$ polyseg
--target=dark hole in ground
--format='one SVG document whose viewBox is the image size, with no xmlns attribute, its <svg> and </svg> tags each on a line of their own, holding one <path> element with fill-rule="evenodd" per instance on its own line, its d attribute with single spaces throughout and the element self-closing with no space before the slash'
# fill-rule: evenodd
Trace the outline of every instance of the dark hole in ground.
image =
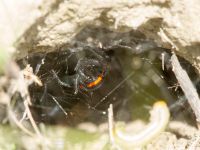
<svg viewBox="0 0 200 150">
<path fill-rule="evenodd" d="M 163 99 L 167 101 L 172 113 L 172 118 L 186 121 L 193 123 L 194 120 L 193 115 L 189 108 L 185 98 L 181 90 L 177 85 L 176 79 L 171 69 L 170 58 L 170 51 L 165 49 L 160 48 L 151 40 L 145 39 L 145 36 L 135 31 L 131 31 L 126 33 L 117 33 L 101 28 L 88 27 L 82 30 L 73 40 L 70 45 L 63 45 L 58 51 L 45 54 L 43 53 L 31 54 L 26 58 L 18 62 L 22 68 L 29 63 L 34 69 L 36 74 L 42 81 L 44 85 L 40 87 L 34 84 L 29 87 L 31 97 L 33 104 L 31 108 L 34 118 L 38 122 L 43 122 L 53 124 L 64 124 L 75 125 L 82 122 L 90 121 L 98 124 L 107 121 L 107 109 L 110 103 L 114 104 L 114 111 L 116 120 L 120 120 L 127 121 L 138 118 L 147 120 L 150 107 L 156 101 Z M 183 58 L 179 58 L 182 65 L 188 72 L 194 84 L 198 85 L 199 79 L 193 67 Z M 162 68 L 161 58 L 163 53 L 165 56 L 164 71 Z"/>
</svg>

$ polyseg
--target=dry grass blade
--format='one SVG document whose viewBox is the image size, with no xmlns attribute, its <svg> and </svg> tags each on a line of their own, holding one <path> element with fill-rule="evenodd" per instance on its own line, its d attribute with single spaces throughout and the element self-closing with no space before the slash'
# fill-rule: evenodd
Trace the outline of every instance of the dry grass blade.
<svg viewBox="0 0 200 150">
<path fill-rule="evenodd" d="M 34 82 L 38 84 L 40 86 L 42 86 L 42 83 L 37 76 L 33 74 L 32 66 L 31 68 L 30 65 L 26 65 L 28 66 L 23 70 L 20 71 L 17 65 L 14 62 L 14 65 L 10 68 L 15 68 L 16 72 L 15 71 L 16 76 L 12 79 L 11 80 L 11 84 L 9 88 L 8 87 L 8 91 L 10 99 L 11 99 L 15 92 L 19 92 L 24 101 L 25 113 L 28 117 L 36 133 L 39 137 L 43 137 L 42 136 L 33 118 L 28 105 L 31 104 L 31 100 L 28 89 L 28 86 Z M 8 104 L 8 110 L 11 117 L 19 128 L 20 128 L 24 131 L 29 135 L 33 136 L 35 134 L 27 130 L 23 125 L 16 117 L 12 110 L 12 108 L 10 105 L 10 101 Z"/>
<path fill-rule="evenodd" d="M 24 133 L 28 134 L 28 135 L 33 137 L 36 135 L 34 133 L 30 131 L 25 127 L 24 127 L 22 123 L 18 120 L 10 107 L 8 107 L 8 111 L 9 115 L 16 125 L 23 131 L 24 131 Z"/>
<path fill-rule="evenodd" d="M 186 97 L 193 111 L 196 116 L 196 119 L 199 125 L 200 122 L 200 100 L 197 92 L 196 89 L 190 79 L 187 73 L 181 66 L 176 55 L 174 53 L 171 58 L 171 62 L 173 67 L 173 71 Z"/>
</svg>

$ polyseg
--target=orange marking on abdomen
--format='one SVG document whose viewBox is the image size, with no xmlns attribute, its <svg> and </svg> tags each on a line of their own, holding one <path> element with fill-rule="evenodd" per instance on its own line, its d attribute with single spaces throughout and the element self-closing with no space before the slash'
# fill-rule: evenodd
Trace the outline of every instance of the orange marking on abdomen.
<svg viewBox="0 0 200 150">
<path fill-rule="evenodd" d="M 88 88 L 91 88 L 97 85 L 103 80 L 102 76 L 98 76 L 98 78 L 94 81 L 88 84 L 87 85 Z"/>
</svg>

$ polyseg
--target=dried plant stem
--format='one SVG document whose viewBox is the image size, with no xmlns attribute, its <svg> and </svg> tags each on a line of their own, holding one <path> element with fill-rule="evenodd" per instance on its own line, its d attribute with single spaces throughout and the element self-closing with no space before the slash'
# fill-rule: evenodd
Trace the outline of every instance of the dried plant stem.
<svg viewBox="0 0 200 150">
<path fill-rule="evenodd" d="M 25 110 L 30 121 L 32 126 L 33 126 L 34 129 L 36 133 L 39 137 L 43 137 L 42 136 L 41 132 L 40 132 L 38 127 L 35 122 L 33 118 L 28 105 L 28 101 L 25 100 L 24 102 Z"/>
<path fill-rule="evenodd" d="M 24 101 L 25 112 L 24 113 L 23 117 L 20 122 L 16 117 L 12 110 L 12 107 L 10 106 L 10 102 L 8 102 L 8 110 L 10 115 L 19 128 L 20 128 L 24 131 L 29 135 L 34 136 L 35 134 L 29 131 L 21 123 L 25 117 L 27 115 L 30 120 L 32 126 L 36 133 L 39 137 L 43 137 L 42 136 L 32 116 L 31 112 L 29 108 L 29 105 L 31 105 L 31 100 L 28 89 L 28 86 L 34 82 L 38 84 L 40 86 L 42 86 L 42 83 L 37 76 L 33 74 L 33 71 L 29 64 L 25 69 L 20 71 L 18 65 L 17 67 L 16 63 L 12 63 L 14 64 L 10 66 L 13 70 L 17 70 L 13 73 L 15 73 L 15 78 L 13 77 L 12 81 L 11 79 L 11 84 L 8 90 L 8 91 L 10 98 L 11 99 L 15 92 L 19 92 Z"/>
<path fill-rule="evenodd" d="M 164 130 L 168 123 L 169 122 L 170 114 L 167 104 L 163 101 L 157 101 L 153 106 L 152 110 L 150 111 L 151 117 L 150 116 L 150 121 L 146 127 L 140 132 L 136 134 L 131 134 L 125 131 L 125 127 L 122 127 L 122 124 L 118 123 L 115 125 L 114 126 L 113 116 L 112 105 L 109 106 L 108 113 L 109 130 L 110 140 L 112 145 L 116 148 L 120 149 L 118 145 L 128 147 L 141 147 L 145 145 L 150 141 L 156 136 Z"/>
<path fill-rule="evenodd" d="M 115 132 L 114 122 L 113 115 L 113 104 L 110 104 L 108 110 L 108 123 L 109 135 L 109 139 L 111 144 L 113 148 L 114 149 L 119 150 L 123 150 L 116 144 L 115 140 L 115 136 L 114 138 L 115 134 L 114 136 Z"/>
<path fill-rule="evenodd" d="M 19 128 L 27 134 L 31 136 L 35 136 L 35 134 L 27 129 L 28 128 L 24 127 L 22 123 L 18 120 L 13 112 L 13 111 L 8 103 L 8 113 L 9 115 L 13 120 Z"/>
<path fill-rule="evenodd" d="M 196 117 L 198 124 L 200 123 L 200 100 L 197 92 L 196 89 L 190 79 L 187 73 L 181 66 L 176 55 L 174 53 L 171 57 L 171 62 L 173 67 L 173 71 L 186 97 L 192 109 L 193 110 Z"/>
<path fill-rule="evenodd" d="M 64 109 L 55 98 L 55 97 L 49 94 L 57 105 L 65 115 L 67 119 L 68 115 L 67 113 Z"/>
<path fill-rule="evenodd" d="M 119 142 L 123 142 L 130 146 L 131 147 L 142 147 L 163 131 L 164 131 L 169 121 L 170 115 L 169 110 L 167 104 L 163 101 L 159 101 L 155 103 L 154 104 L 152 109 L 150 112 L 150 121 L 144 129 L 140 132 L 136 134 L 131 134 L 123 130 L 123 128 L 120 128 L 120 124 L 115 126 L 115 132 L 116 136 L 119 140 Z"/>
<path fill-rule="evenodd" d="M 113 106 L 111 103 L 108 109 L 108 121 L 109 135 L 110 142 L 113 144 L 114 142 L 114 133 L 113 135 L 114 127 L 113 112 Z"/>
</svg>

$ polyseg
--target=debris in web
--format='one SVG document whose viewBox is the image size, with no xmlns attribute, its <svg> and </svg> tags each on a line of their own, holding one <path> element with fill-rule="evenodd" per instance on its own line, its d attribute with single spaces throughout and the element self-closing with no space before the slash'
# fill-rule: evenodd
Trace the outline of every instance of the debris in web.
<svg viewBox="0 0 200 150">
<path fill-rule="evenodd" d="M 124 148 L 124 146 L 128 148 L 129 147 L 133 148 L 134 147 L 143 147 L 163 131 L 164 131 L 169 121 L 170 115 L 169 109 L 167 105 L 164 101 L 159 101 L 155 102 L 151 111 L 150 112 L 150 121 L 145 127 L 143 130 L 135 134 L 131 134 L 130 135 L 131 131 L 127 132 L 123 126 L 123 124 L 119 122 L 118 121 L 115 125 L 114 123 L 113 116 L 113 107 L 111 103 L 110 106 L 108 110 L 108 119 L 109 135 L 112 146 L 117 147 L 116 144 L 122 145 Z"/>
<path fill-rule="evenodd" d="M 8 91 L 10 98 L 11 99 L 13 95 L 17 92 L 19 92 L 24 101 L 25 112 L 24 113 L 23 117 L 24 119 L 26 115 L 29 118 L 30 122 L 36 133 L 39 137 L 43 137 L 42 136 L 37 125 L 32 116 L 31 112 L 29 108 L 29 105 L 31 105 L 31 99 L 28 90 L 28 86 L 34 82 L 38 84 L 40 86 L 42 86 L 42 82 L 40 80 L 37 76 L 33 74 L 33 70 L 31 66 L 30 68 L 30 65 L 27 65 L 25 69 L 20 71 L 20 70 L 17 65 L 13 62 L 12 66 L 11 64 L 11 69 L 16 70 L 14 73 L 15 73 L 14 77 L 11 81 L 11 84 L 8 90 Z M 19 121 L 15 115 L 12 109 L 10 102 L 8 104 L 9 113 L 12 118 L 15 122 L 17 126 L 27 133 L 29 135 L 33 136 L 34 134 L 23 126 L 22 121 L 24 120 Z"/>
<path fill-rule="evenodd" d="M 110 142 L 113 144 L 114 142 L 114 137 L 113 133 L 114 127 L 113 112 L 113 106 L 111 103 L 108 109 L 108 121 L 109 135 Z"/>
<path fill-rule="evenodd" d="M 186 71 L 182 68 L 176 55 L 173 53 L 171 57 L 171 61 L 173 69 L 173 71 L 186 97 L 192 109 L 193 110 L 196 117 L 196 121 L 197 121 L 199 127 L 200 119 L 200 100 L 196 89 L 190 79 Z"/>
</svg>

